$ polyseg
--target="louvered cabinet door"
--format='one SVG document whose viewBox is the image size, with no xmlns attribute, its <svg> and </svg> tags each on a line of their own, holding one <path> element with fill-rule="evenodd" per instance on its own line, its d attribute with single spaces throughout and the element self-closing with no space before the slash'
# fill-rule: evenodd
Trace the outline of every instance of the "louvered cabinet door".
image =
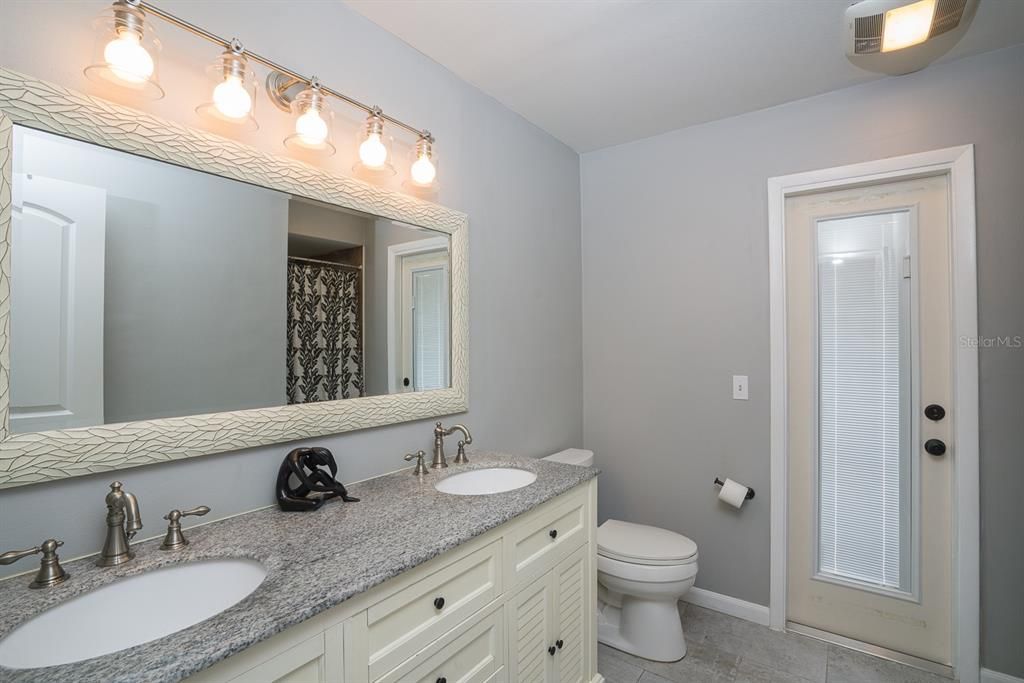
<svg viewBox="0 0 1024 683">
<path fill-rule="evenodd" d="M 508 604 L 509 633 L 509 680 L 518 683 L 545 683 L 553 680 L 553 660 L 555 656 L 549 653 L 549 648 L 555 647 L 552 632 L 553 598 L 554 588 L 551 574 L 540 577 L 515 595 Z"/>
<path fill-rule="evenodd" d="M 553 657 L 555 680 L 559 683 L 583 683 L 586 679 L 585 675 L 586 635 L 585 621 L 587 617 L 586 602 L 586 579 L 588 575 L 585 548 L 582 548 L 557 566 L 552 572 L 555 591 L 554 595 L 553 638 L 557 651 Z"/>
</svg>

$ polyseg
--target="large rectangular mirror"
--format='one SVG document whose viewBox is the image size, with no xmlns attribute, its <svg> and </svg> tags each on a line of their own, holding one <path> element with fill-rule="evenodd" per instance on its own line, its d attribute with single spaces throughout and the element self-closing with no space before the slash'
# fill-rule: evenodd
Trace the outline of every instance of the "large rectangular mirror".
<svg viewBox="0 0 1024 683">
<path fill-rule="evenodd" d="M 14 127 L 11 274 L 10 431 L 32 432 L 444 388 L 449 387 L 449 237 L 445 234 L 27 128 Z"/>
<path fill-rule="evenodd" d="M 468 407 L 466 218 L 458 212 L 74 92 L 0 68 L 0 487 L 276 443 L 460 412 Z"/>
</svg>

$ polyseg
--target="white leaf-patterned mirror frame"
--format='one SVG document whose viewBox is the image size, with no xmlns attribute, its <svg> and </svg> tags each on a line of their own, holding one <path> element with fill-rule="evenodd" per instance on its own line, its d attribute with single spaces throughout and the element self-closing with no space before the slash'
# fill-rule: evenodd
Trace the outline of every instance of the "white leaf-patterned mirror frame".
<svg viewBox="0 0 1024 683">
<path fill-rule="evenodd" d="M 0 67 L 0 417 L 0 488 L 164 462 L 458 413 L 468 409 L 468 217 L 461 212 L 342 176 L 287 158 L 268 154 L 248 146 Z M 9 433 L 11 245 L 13 125 L 18 124 L 118 150 L 447 233 L 451 239 L 451 388 L 440 390 L 369 397 L 40 432 Z"/>
</svg>

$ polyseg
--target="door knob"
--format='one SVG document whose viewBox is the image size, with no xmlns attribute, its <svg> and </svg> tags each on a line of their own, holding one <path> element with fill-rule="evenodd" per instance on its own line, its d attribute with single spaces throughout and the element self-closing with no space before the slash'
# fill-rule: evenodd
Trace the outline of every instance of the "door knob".
<svg viewBox="0 0 1024 683">
<path fill-rule="evenodd" d="M 548 651 L 549 655 L 554 656 L 556 653 L 556 647 L 552 645 L 548 649 Z"/>
<path fill-rule="evenodd" d="M 931 455 L 936 456 L 941 456 L 945 454 L 947 449 L 945 443 L 938 439 L 930 439 L 925 442 L 924 447 L 925 451 Z"/>
<path fill-rule="evenodd" d="M 924 410 L 924 414 L 928 419 L 936 422 L 941 420 L 945 417 L 946 411 L 941 405 L 935 404 L 929 404 Z"/>
</svg>

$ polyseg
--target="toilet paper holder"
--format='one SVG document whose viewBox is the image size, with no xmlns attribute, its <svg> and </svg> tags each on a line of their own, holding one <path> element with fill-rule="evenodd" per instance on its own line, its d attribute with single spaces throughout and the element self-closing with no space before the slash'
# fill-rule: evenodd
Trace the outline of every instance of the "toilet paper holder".
<svg viewBox="0 0 1024 683">
<path fill-rule="evenodd" d="M 744 499 L 749 500 L 755 498 L 755 492 L 753 488 L 747 487 L 747 492 Z M 725 482 L 719 478 L 717 476 L 714 480 L 714 484 L 720 487 L 724 486 Z"/>
</svg>

